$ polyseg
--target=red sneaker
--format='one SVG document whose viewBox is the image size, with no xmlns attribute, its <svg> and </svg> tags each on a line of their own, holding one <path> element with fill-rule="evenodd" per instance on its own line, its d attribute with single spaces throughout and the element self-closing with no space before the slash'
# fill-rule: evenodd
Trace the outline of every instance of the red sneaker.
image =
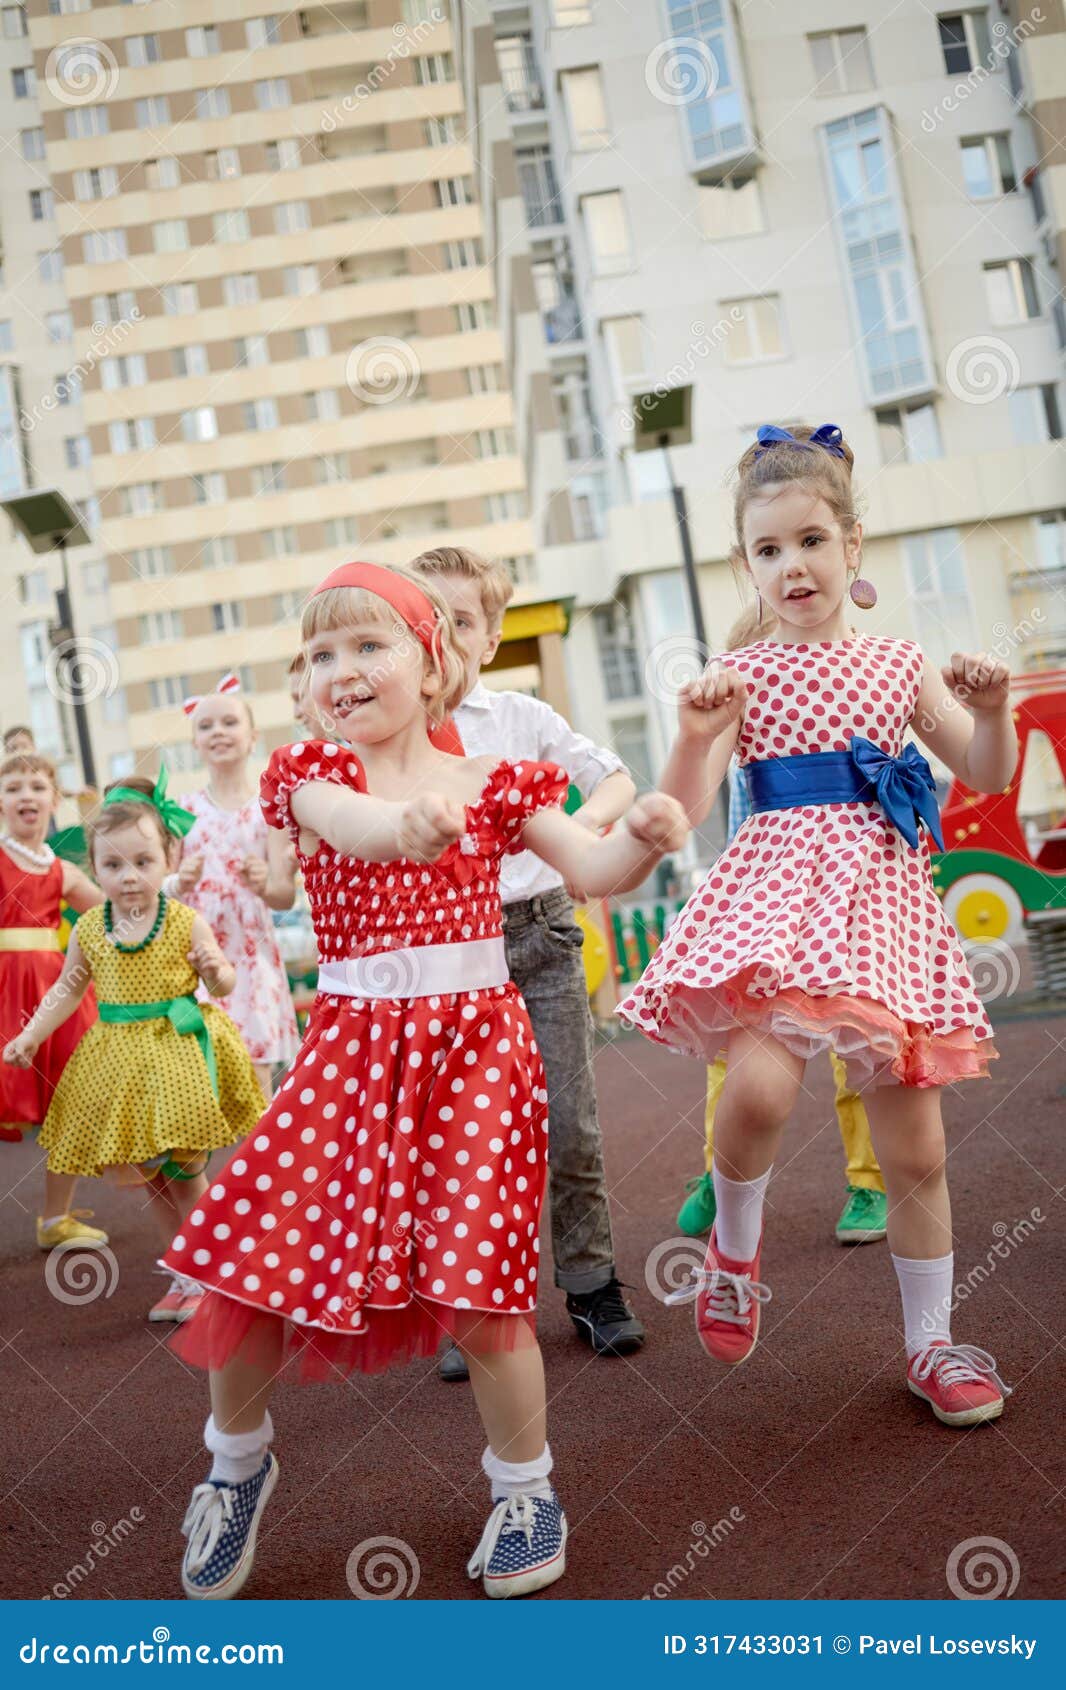
<svg viewBox="0 0 1066 1690">
<path fill-rule="evenodd" d="M 757 1343 L 760 1321 L 760 1304 L 768 1302 L 772 1294 L 768 1287 L 758 1282 L 757 1276 L 761 1254 L 761 1241 L 753 1261 L 744 1262 L 727 1258 L 718 1251 L 715 1226 L 708 1246 L 703 1269 L 693 1273 L 691 1284 L 666 1298 L 668 1304 L 696 1300 L 696 1330 L 702 1345 L 713 1358 L 731 1365 L 738 1365 L 747 1359 Z"/>
<path fill-rule="evenodd" d="M 966 1426 L 997 1418 L 1003 1410 L 1005 1396 L 1012 1390 L 998 1377 L 995 1360 L 990 1354 L 973 1346 L 941 1343 L 929 1346 L 912 1358 L 908 1366 L 907 1383 L 910 1390 L 929 1404 L 938 1420 L 952 1426 Z"/>
<path fill-rule="evenodd" d="M 203 1296 L 201 1286 L 183 1276 L 173 1275 L 167 1292 L 150 1310 L 147 1318 L 151 1323 L 170 1322 L 183 1322 L 191 1317 Z"/>
</svg>

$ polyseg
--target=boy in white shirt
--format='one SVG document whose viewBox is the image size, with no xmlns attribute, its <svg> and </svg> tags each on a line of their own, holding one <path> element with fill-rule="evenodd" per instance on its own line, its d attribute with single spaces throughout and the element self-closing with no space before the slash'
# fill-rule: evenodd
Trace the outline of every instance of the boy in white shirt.
<svg viewBox="0 0 1066 1690">
<path fill-rule="evenodd" d="M 504 858 L 501 875 L 505 943 L 510 972 L 524 996 L 544 1065 L 549 1098 L 549 1187 L 555 1283 L 567 1293 L 567 1309 L 579 1334 L 597 1355 L 629 1354 L 644 1344 L 644 1327 L 625 1303 L 616 1273 L 592 1063 L 593 1027 L 581 955 L 582 934 L 574 919 L 573 904 L 560 876 L 530 851 Z M 595 832 L 617 820 L 631 804 L 636 789 L 619 757 L 578 733 L 546 703 L 520 693 L 489 691 L 479 679 L 480 668 L 492 660 L 501 639 L 503 612 L 514 590 L 506 570 L 462 548 L 443 547 L 421 554 L 409 567 L 430 577 L 451 606 L 467 668 L 467 693 L 453 716 L 466 752 L 559 763 L 587 800 L 574 816 Z M 466 1378 L 462 1356 L 449 1348 L 440 1365 L 443 1378 Z"/>
</svg>

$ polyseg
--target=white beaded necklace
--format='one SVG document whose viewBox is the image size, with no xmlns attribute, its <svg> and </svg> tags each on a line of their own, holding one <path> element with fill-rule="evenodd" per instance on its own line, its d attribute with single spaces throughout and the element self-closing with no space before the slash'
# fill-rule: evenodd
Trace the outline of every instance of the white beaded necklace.
<svg viewBox="0 0 1066 1690">
<path fill-rule="evenodd" d="M 48 868 L 55 859 L 55 853 L 47 844 L 43 845 L 39 851 L 14 838 L 9 833 L 0 834 L 0 845 L 23 856 L 26 860 L 39 867 Z"/>
</svg>

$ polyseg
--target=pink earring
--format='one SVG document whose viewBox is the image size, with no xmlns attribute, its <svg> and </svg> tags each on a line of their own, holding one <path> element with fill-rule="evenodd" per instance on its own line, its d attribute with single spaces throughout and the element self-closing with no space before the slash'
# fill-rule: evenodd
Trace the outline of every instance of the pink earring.
<svg viewBox="0 0 1066 1690">
<path fill-rule="evenodd" d="M 878 598 L 877 590 L 873 583 L 863 578 L 856 576 L 850 586 L 849 593 L 853 602 L 858 608 L 871 609 L 876 605 Z"/>
</svg>

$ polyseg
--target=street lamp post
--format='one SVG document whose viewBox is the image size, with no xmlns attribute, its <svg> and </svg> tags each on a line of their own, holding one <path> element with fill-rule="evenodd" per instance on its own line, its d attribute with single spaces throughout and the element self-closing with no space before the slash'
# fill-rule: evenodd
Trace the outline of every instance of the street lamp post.
<svg viewBox="0 0 1066 1690">
<path fill-rule="evenodd" d="M 56 663 L 66 676 L 66 692 L 72 706 L 85 787 L 96 788 L 96 772 L 71 602 L 67 555 L 68 547 L 89 544 L 90 538 L 79 516 L 64 495 L 56 489 L 43 489 L 0 501 L 0 505 L 37 555 L 59 552 L 62 584 L 56 590 L 56 621 L 49 629 L 50 642 L 56 653 Z"/>
</svg>

